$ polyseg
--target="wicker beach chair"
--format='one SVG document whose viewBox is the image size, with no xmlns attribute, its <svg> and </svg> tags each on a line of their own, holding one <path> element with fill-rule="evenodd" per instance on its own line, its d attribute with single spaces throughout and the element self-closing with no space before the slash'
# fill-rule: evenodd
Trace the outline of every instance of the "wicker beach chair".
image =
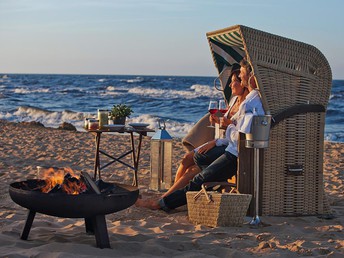
<svg viewBox="0 0 344 258">
<path fill-rule="evenodd" d="M 273 116 L 273 123 L 271 131 L 269 148 L 260 151 L 260 215 L 279 215 L 288 216 L 325 214 L 329 213 L 329 206 L 325 197 L 323 186 L 323 158 L 325 114 L 331 90 L 332 78 L 330 66 L 323 54 L 316 48 L 307 44 L 240 25 L 206 33 L 214 62 L 219 74 L 241 60 L 245 56 L 251 64 L 255 75 L 265 111 Z M 239 167 L 237 175 L 237 183 L 240 193 L 253 193 L 253 150 L 244 147 L 244 135 L 240 135 L 239 152 Z M 220 78 L 221 85 L 224 89 L 225 99 L 228 99 L 230 78 Z"/>
</svg>

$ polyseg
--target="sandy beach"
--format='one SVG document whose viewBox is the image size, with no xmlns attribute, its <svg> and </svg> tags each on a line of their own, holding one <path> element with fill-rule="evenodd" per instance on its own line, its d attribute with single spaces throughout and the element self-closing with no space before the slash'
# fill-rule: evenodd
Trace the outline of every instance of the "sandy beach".
<svg viewBox="0 0 344 258">
<path fill-rule="evenodd" d="M 69 167 L 77 173 L 83 171 L 92 174 L 94 161 L 94 138 L 90 133 L 69 131 L 18 124 L 0 120 L 0 257 L 143 257 L 300 257 L 304 256 L 317 257 L 344 257 L 344 181 L 344 143 L 325 142 L 324 165 L 324 186 L 334 217 L 333 219 L 325 219 L 314 216 L 300 217 L 263 217 L 263 221 L 272 225 L 254 230 L 246 225 L 239 227 L 227 227 L 211 228 L 199 225 L 193 225 L 188 219 L 186 206 L 170 214 L 161 211 L 153 211 L 133 206 L 125 210 L 106 216 L 111 249 L 96 249 L 94 236 L 85 234 L 84 219 L 59 218 L 41 214 L 36 215 L 27 241 L 19 239 L 27 216 L 27 210 L 13 202 L 8 193 L 9 183 L 37 177 L 37 166 L 62 167 Z M 148 190 L 150 171 L 150 137 L 144 137 L 140 162 L 139 177 L 140 194 L 145 198 L 157 194 Z M 119 163 L 102 170 L 104 181 L 132 184 L 132 171 Z M 114 137 L 105 134 L 102 139 L 105 149 L 120 153 L 130 144 L 129 137 L 125 135 Z M 180 139 L 175 139 L 174 144 L 174 172 L 184 152 Z M 120 139 L 122 144 L 115 143 Z M 246 217 L 247 222 L 252 218 Z"/>
</svg>

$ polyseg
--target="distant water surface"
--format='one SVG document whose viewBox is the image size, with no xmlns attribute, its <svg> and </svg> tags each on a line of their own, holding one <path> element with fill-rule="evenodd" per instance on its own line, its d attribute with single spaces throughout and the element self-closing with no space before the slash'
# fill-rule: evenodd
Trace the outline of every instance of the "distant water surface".
<svg viewBox="0 0 344 258">
<path fill-rule="evenodd" d="M 209 100 L 222 98 L 222 94 L 213 88 L 214 77 L 168 76 L 142 76 L 120 75 L 75 75 L 1 74 L 0 79 L 0 119 L 5 119 L 11 121 L 38 121 L 49 127 L 56 127 L 64 121 L 74 124 L 81 131 L 84 118 L 96 116 L 97 109 L 110 109 L 114 104 L 125 103 L 132 106 L 134 113 L 130 118 L 128 122 L 140 122 L 149 123 L 151 128 L 157 128 L 157 122 L 160 118 L 166 121 L 166 128 L 172 136 L 183 137 L 192 127 L 207 111 Z M 326 140 L 344 142 L 344 80 L 334 80 L 326 118 L 325 136 Z"/>
</svg>

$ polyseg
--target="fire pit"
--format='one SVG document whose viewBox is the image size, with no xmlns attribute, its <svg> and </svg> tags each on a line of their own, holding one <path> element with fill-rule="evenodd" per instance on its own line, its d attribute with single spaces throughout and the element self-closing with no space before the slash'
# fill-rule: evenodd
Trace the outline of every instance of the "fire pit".
<svg viewBox="0 0 344 258">
<path fill-rule="evenodd" d="M 110 248 L 109 240 L 106 223 L 105 215 L 125 209 L 133 205 L 136 201 L 138 197 L 139 191 L 137 187 L 121 184 L 115 184 L 103 182 L 98 182 L 99 192 L 97 193 L 90 189 L 78 194 L 67 194 L 62 191 L 51 191 L 47 193 L 39 191 L 46 184 L 46 180 L 36 179 L 12 183 L 9 188 L 9 194 L 13 201 L 23 207 L 27 208 L 29 212 L 23 231 L 21 235 L 21 239 L 27 240 L 36 212 L 48 215 L 66 218 L 85 218 L 86 232 L 95 235 L 97 248 Z M 96 184 L 91 182 L 91 184 Z"/>
</svg>

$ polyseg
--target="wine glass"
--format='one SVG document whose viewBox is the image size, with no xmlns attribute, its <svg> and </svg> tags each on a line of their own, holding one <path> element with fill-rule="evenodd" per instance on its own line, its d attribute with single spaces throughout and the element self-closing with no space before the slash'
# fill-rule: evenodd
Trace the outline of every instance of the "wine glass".
<svg viewBox="0 0 344 258">
<path fill-rule="evenodd" d="M 227 109 L 227 105 L 225 101 L 226 100 L 219 100 L 219 110 L 222 114 L 223 115 L 226 113 L 228 108 Z"/>
<path fill-rule="evenodd" d="M 216 101 L 210 101 L 209 104 L 208 110 L 211 115 L 215 115 L 213 114 L 217 113 L 218 109 L 218 102 Z M 210 127 L 214 127 L 213 123 L 211 121 L 211 123 Z"/>
</svg>

